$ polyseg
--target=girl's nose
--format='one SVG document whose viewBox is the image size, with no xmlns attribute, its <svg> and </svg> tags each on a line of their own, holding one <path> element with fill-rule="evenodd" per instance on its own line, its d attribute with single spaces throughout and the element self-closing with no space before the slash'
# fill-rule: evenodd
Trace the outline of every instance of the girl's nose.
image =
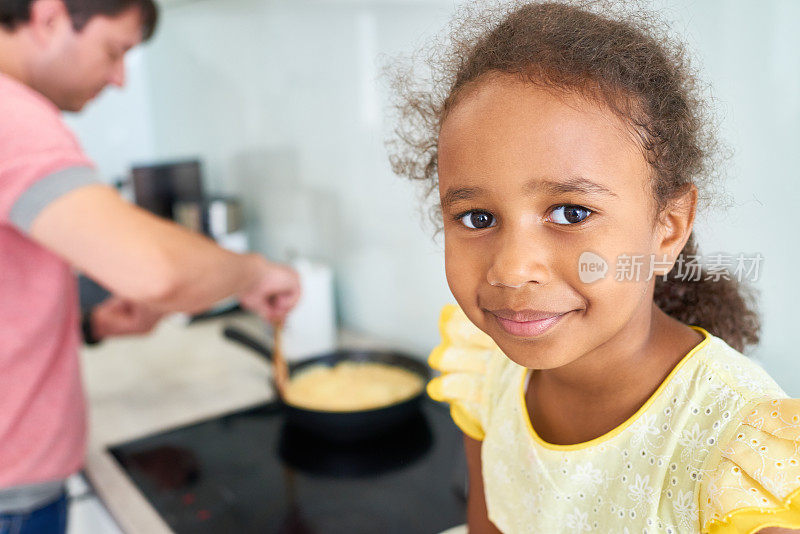
<svg viewBox="0 0 800 534">
<path fill-rule="evenodd" d="M 546 249 L 538 238 L 529 232 L 519 231 L 512 232 L 508 231 L 501 238 L 487 273 L 487 282 L 491 285 L 501 287 L 519 288 L 528 283 L 545 284 L 549 282 L 551 275 L 547 263 L 547 256 Z"/>
</svg>

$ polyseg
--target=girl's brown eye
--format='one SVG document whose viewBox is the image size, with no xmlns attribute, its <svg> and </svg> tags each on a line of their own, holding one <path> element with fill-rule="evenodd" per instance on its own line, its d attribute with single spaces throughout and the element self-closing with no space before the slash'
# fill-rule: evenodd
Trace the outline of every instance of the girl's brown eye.
<svg viewBox="0 0 800 534">
<path fill-rule="evenodd" d="M 474 229 L 481 229 L 494 226 L 496 223 L 494 216 L 487 212 L 483 211 L 470 211 L 461 216 L 460 219 L 462 223 L 469 228 Z"/>
<path fill-rule="evenodd" d="M 592 212 L 588 209 L 581 206 L 573 205 L 565 205 L 563 206 L 559 206 L 551 212 L 550 220 L 556 224 L 565 225 L 575 224 L 581 222 L 587 218 Z"/>
</svg>

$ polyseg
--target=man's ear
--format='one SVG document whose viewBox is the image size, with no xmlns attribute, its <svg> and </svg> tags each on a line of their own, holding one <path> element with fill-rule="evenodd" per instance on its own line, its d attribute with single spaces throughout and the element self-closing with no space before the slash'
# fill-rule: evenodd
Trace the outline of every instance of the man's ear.
<svg viewBox="0 0 800 534">
<path fill-rule="evenodd" d="M 691 234 L 695 217 L 698 194 L 698 190 L 694 184 L 689 184 L 681 194 L 670 201 L 659 216 L 657 228 L 657 252 L 659 260 L 665 258 L 673 265 Z M 667 274 L 659 272 L 658 274 Z"/>
<path fill-rule="evenodd" d="M 71 25 L 71 19 L 69 13 L 63 0 L 34 0 L 30 6 L 29 28 L 35 41 L 44 46 L 50 43 L 59 31 L 63 31 L 65 23 Z"/>
</svg>

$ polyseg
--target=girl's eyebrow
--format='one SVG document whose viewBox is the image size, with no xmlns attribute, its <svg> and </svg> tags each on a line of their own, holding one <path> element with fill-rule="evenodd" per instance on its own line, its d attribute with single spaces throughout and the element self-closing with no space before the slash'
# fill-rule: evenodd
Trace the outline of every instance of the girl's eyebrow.
<svg viewBox="0 0 800 534">
<path fill-rule="evenodd" d="M 449 188 L 441 198 L 441 204 L 444 209 L 454 203 L 461 200 L 470 200 L 485 193 L 485 189 L 478 187 L 463 187 L 459 188 Z"/>
<path fill-rule="evenodd" d="M 597 194 L 609 196 L 618 197 L 618 195 L 603 185 L 580 176 L 574 176 L 563 181 L 551 180 L 540 180 L 534 179 L 527 182 L 523 188 L 529 195 L 539 191 L 553 195 L 569 193 Z M 441 204 L 443 209 L 460 200 L 471 200 L 486 193 L 486 190 L 480 187 L 449 188 L 441 198 Z"/>
<path fill-rule="evenodd" d="M 596 194 L 617 197 L 618 195 L 603 185 L 580 176 L 574 176 L 562 181 L 552 180 L 531 180 L 526 183 L 525 190 L 531 194 L 541 189 L 550 194 L 578 193 L 591 194 Z"/>
</svg>

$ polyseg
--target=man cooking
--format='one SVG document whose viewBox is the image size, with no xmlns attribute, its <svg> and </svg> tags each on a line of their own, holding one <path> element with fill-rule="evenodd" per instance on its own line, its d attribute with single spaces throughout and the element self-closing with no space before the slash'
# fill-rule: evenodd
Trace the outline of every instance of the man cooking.
<svg viewBox="0 0 800 534">
<path fill-rule="evenodd" d="M 124 59 L 126 52 L 153 34 L 158 14 L 152 0 L 0 0 L 0 534 L 65 532 L 66 519 L 64 480 L 83 466 L 86 443 L 86 416 L 79 369 L 80 322 L 74 269 L 85 273 L 117 295 L 97 309 L 90 322 L 93 337 L 145 332 L 167 311 L 198 312 L 231 295 L 238 296 L 242 304 L 268 321 L 280 321 L 296 303 L 300 290 L 296 272 L 253 254 L 235 254 L 222 249 L 209 240 L 156 217 L 124 201 L 113 188 L 103 185 L 75 138 L 62 121 L 59 110 L 79 111 L 108 85 L 124 86 Z"/>
</svg>

